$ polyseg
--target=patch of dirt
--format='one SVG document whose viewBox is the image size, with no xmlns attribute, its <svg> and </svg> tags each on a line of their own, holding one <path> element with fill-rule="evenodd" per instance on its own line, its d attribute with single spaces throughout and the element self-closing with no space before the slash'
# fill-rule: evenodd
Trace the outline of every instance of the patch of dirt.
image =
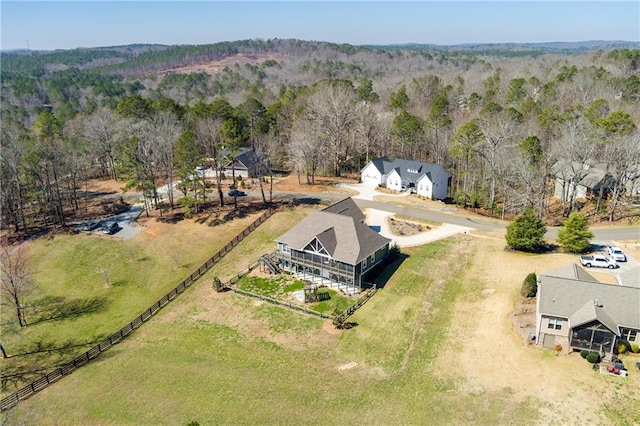
<svg viewBox="0 0 640 426">
<path fill-rule="evenodd" d="M 579 355 L 554 356 L 552 352 L 529 345 L 526 338 L 527 333 L 535 327 L 535 301 L 530 300 L 518 303 L 521 299 L 519 293 L 522 281 L 529 272 L 539 273 L 564 266 L 575 261 L 575 256 L 561 253 L 528 255 L 504 251 L 504 241 L 484 238 L 477 239 L 473 264 L 469 269 L 474 274 L 468 276 L 469 285 L 478 285 L 482 288 L 457 300 L 450 328 L 446 331 L 447 341 L 442 347 L 457 349 L 452 351 L 448 350 L 435 361 L 434 371 L 446 378 L 458 382 L 463 391 L 473 393 L 511 392 L 516 402 L 541 401 L 541 424 L 608 423 L 601 410 L 609 395 L 601 390 L 603 385 Z"/>
<path fill-rule="evenodd" d="M 268 60 L 273 60 L 280 62 L 285 59 L 284 55 L 276 53 L 256 54 L 247 55 L 240 53 L 235 55 L 216 60 L 207 61 L 196 64 L 163 70 L 157 73 L 159 75 L 164 75 L 168 73 L 180 73 L 184 74 L 193 73 L 204 73 L 214 75 L 222 72 L 227 67 L 231 67 L 236 64 L 243 65 L 247 64 L 258 65 Z"/>
<path fill-rule="evenodd" d="M 105 180 L 101 179 L 91 179 L 86 182 L 85 187 L 81 188 L 81 190 L 87 190 L 91 192 L 100 192 L 118 194 L 126 194 L 123 190 L 125 183 L 121 181 L 117 181 L 112 179 Z"/>
<path fill-rule="evenodd" d="M 522 298 L 517 302 L 513 312 L 508 315 L 508 318 L 513 322 L 513 330 L 520 335 L 527 346 L 532 346 L 536 343 L 528 339 L 529 333 L 535 334 L 536 326 L 536 297 L 530 298 Z M 484 290 L 483 293 L 487 294 Z"/>
<path fill-rule="evenodd" d="M 300 181 L 299 183 L 297 174 L 293 173 L 283 178 L 274 179 L 274 190 L 285 192 L 318 193 L 324 192 L 335 193 L 341 193 L 347 196 L 356 194 L 356 192 L 345 188 L 336 187 L 336 184 L 341 183 L 354 183 L 358 179 L 353 177 L 315 177 L 315 184 L 307 184 L 305 176 L 300 176 Z"/>
<path fill-rule="evenodd" d="M 340 371 L 344 371 L 347 370 L 352 369 L 358 366 L 358 363 L 354 362 L 349 362 L 351 363 L 344 364 L 338 367 L 339 372 Z"/>
</svg>

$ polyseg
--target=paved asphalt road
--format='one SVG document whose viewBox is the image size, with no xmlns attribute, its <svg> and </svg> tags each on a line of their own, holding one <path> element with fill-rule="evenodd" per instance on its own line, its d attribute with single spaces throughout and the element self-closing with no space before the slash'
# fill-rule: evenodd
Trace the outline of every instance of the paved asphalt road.
<svg viewBox="0 0 640 426">
<path fill-rule="evenodd" d="M 487 231 L 498 230 L 507 226 L 500 221 L 487 218 L 469 218 L 441 212 L 383 202 L 358 199 L 353 199 L 360 208 L 371 208 L 433 221 L 452 224 Z M 594 234 L 594 240 L 605 241 L 640 239 L 640 227 L 621 227 L 606 229 L 591 229 Z M 281 192 L 274 192 L 274 200 L 285 200 L 295 198 L 306 203 L 333 202 L 342 199 L 344 195 L 325 194 L 321 193 L 308 194 Z M 557 239 L 558 227 L 547 227 L 546 239 Z M 250 196 L 255 195 L 250 192 Z"/>
<path fill-rule="evenodd" d="M 354 198 L 355 202 L 362 208 L 370 208 L 438 222 L 451 224 L 486 231 L 498 230 L 506 226 L 502 221 L 485 218 L 470 218 L 436 211 L 384 202 L 373 201 Z M 335 193 L 328 192 L 324 193 L 296 193 L 273 191 L 273 201 L 297 199 L 304 203 L 313 204 L 323 202 L 336 202 L 346 197 L 339 190 Z M 640 239 L 640 227 L 620 227 L 607 229 L 592 229 L 594 240 L 606 242 L 620 240 Z M 120 217 L 109 218 L 108 220 L 117 220 L 123 228 L 115 234 L 128 239 L 140 230 L 135 224 L 135 218 L 140 214 L 140 210 L 132 209 L 134 211 L 126 212 Z M 554 241 L 557 237 L 558 227 L 548 227 L 545 237 Z M 258 189 L 246 192 L 249 197 L 261 198 L 260 191 Z M 130 197 L 134 197 L 139 194 L 126 194 Z M 179 192 L 175 197 L 179 199 Z M 103 197 L 107 194 L 99 194 Z M 268 198 L 268 191 L 265 192 Z"/>
</svg>

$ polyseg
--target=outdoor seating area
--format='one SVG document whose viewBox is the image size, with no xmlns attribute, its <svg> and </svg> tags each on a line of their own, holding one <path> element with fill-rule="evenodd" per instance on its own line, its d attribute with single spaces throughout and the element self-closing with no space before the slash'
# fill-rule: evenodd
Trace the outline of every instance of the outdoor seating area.
<svg viewBox="0 0 640 426">
<path fill-rule="evenodd" d="M 606 365 L 600 365 L 600 373 L 603 374 L 615 375 L 617 376 L 626 377 L 628 374 L 627 368 L 625 367 L 623 362 L 616 356 L 614 355 L 610 363 Z M 636 362 L 636 366 L 640 369 L 640 362 Z"/>
</svg>

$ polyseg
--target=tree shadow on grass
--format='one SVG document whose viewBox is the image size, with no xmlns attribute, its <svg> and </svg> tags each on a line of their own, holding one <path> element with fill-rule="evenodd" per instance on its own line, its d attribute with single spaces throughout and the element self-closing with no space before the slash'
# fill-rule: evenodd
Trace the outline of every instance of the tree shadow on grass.
<svg viewBox="0 0 640 426">
<path fill-rule="evenodd" d="M 95 313 L 103 311 L 107 308 L 110 302 L 108 298 L 103 296 L 77 299 L 69 299 L 59 296 L 50 296 L 38 300 L 32 306 L 34 310 L 29 314 L 34 320 L 28 321 L 31 326 L 42 322 L 51 321 L 74 318 L 82 315 Z"/>
<path fill-rule="evenodd" d="M 44 341 L 32 342 L 27 346 L 19 348 L 19 352 L 11 355 L 10 363 L 5 363 L 0 378 L 0 386 L 3 392 L 13 392 L 33 381 L 40 378 L 69 363 L 103 341 L 104 337 L 91 342 L 81 343 L 70 340 L 65 342 Z M 96 360 L 103 360 L 118 354 L 119 349 L 114 349 L 100 353 Z"/>
</svg>

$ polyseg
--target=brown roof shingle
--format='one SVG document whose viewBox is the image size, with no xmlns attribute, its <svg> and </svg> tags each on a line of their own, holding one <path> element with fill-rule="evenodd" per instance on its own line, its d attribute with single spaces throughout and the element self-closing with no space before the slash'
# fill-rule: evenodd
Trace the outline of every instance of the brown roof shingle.
<svg viewBox="0 0 640 426">
<path fill-rule="evenodd" d="M 287 244 L 293 249 L 301 250 L 316 237 L 329 253 L 333 259 L 354 265 L 360 262 L 368 256 L 388 244 L 391 240 L 380 235 L 363 223 L 364 215 L 352 199 L 346 198 L 320 211 L 312 213 L 284 234 L 277 238 L 276 241 Z"/>
</svg>

